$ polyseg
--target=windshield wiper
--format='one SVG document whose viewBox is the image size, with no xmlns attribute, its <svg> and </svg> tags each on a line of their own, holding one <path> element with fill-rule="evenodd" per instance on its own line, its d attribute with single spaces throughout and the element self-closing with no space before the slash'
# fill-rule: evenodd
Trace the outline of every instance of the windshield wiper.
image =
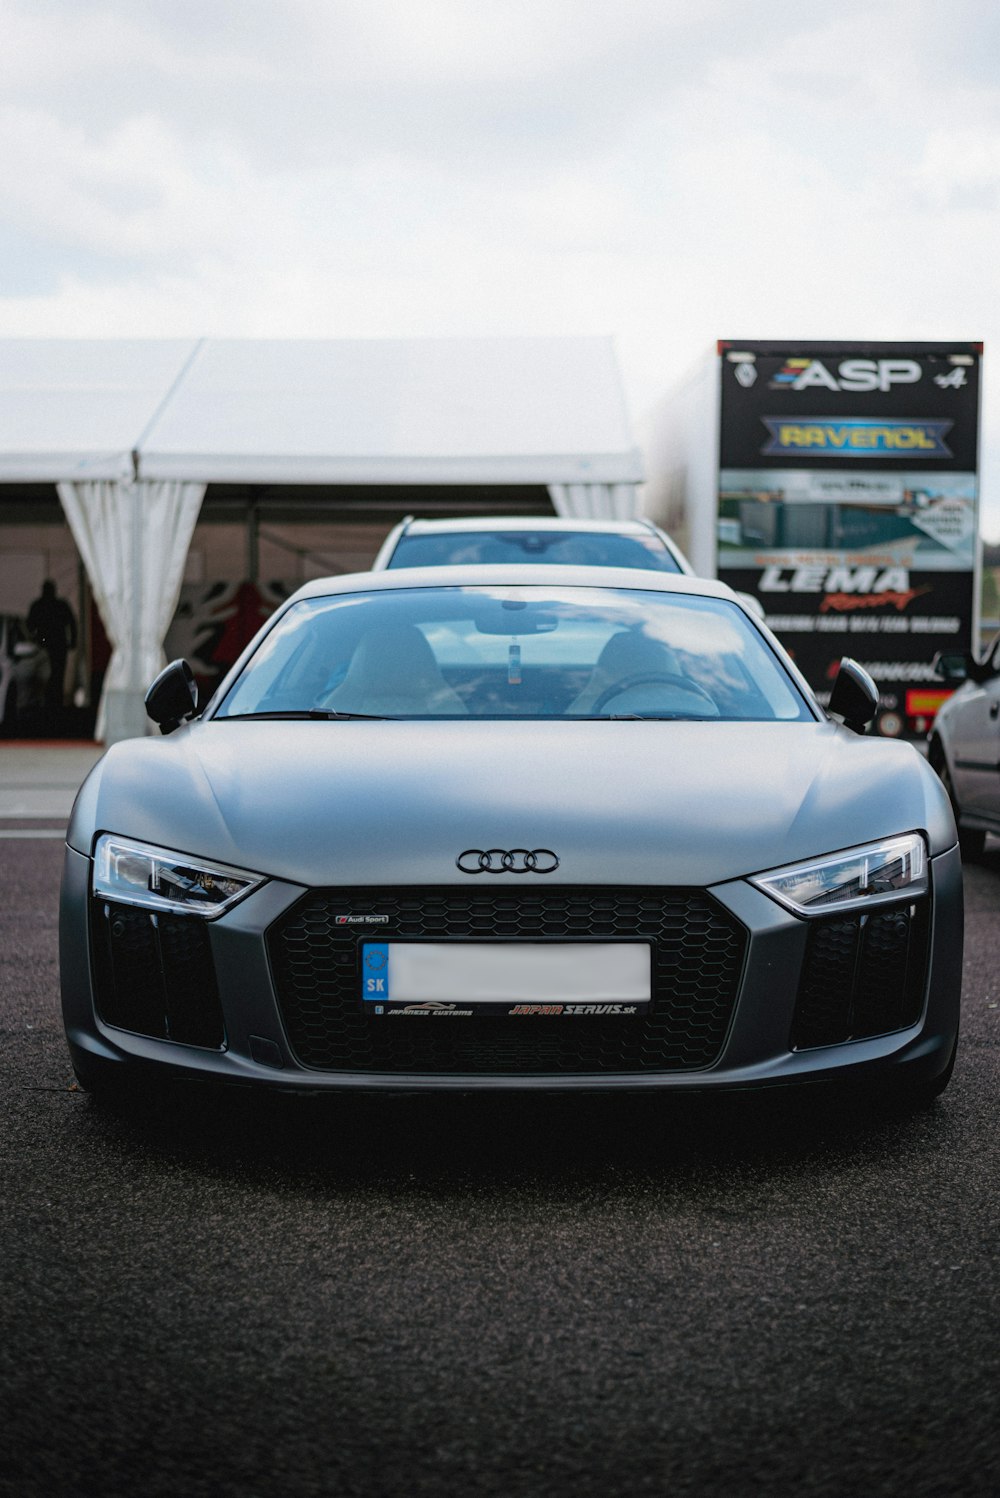
<svg viewBox="0 0 1000 1498">
<path fill-rule="evenodd" d="M 628 713 L 616 714 L 604 714 L 574 717 L 569 721 L 610 721 L 717 721 L 716 715 L 700 715 L 685 713 L 660 712 L 643 714 Z"/>
<path fill-rule="evenodd" d="M 382 715 L 348 712 L 329 709 L 312 708 L 303 710 L 277 710 L 221 715 L 224 721 L 272 720 L 317 720 L 321 721 L 358 719 L 376 721 L 390 721 Z"/>
</svg>

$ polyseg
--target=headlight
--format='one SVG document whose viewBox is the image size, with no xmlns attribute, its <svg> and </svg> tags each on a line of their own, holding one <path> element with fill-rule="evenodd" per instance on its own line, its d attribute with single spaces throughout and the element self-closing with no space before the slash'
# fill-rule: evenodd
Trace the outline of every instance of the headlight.
<svg viewBox="0 0 1000 1498">
<path fill-rule="evenodd" d="M 928 887 L 926 852 L 923 837 L 915 833 L 870 844 L 823 858 L 787 866 L 752 878 L 750 882 L 798 915 L 813 916 L 853 909 L 864 909 L 898 899 L 923 895 Z"/>
<path fill-rule="evenodd" d="M 216 917 L 264 881 L 261 876 L 228 866 L 209 862 L 112 835 L 99 837 L 95 851 L 93 888 L 95 894 L 107 896 L 121 902 L 157 910 L 199 914 L 206 918 Z"/>
</svg>

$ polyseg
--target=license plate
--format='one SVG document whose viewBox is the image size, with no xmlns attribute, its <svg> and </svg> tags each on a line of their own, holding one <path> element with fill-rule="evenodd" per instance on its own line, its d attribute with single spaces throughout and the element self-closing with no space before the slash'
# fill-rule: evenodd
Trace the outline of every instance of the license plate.
<svg viewBox="0 0 1000 1498">
<path fill-rule="evenodd" d="M 648 943 L 459 943 L 363 942 L 361 998 L 365 1012 L 380 1016 L 441 1017 L 503 1016 L 516 1017 L 608 1017 L 641 1015 L 649 1009 L 651 994 L 651 950 Z"/>
</svg>

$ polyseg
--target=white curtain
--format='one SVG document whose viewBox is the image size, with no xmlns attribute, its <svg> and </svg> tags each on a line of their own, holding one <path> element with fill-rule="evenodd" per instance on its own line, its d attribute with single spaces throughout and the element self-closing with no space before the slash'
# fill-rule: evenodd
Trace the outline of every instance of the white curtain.
<svg viewBox="0 0 1000 1498">
<path fill-rule="evenodd" d="M 549 490 L 557 515 L 564 518 L 585 519 L 613 519 L 622 520 L 636 518 L 639 513 L 637 485 L 630 483 L 607 484 L 603 483 L 549 484 Z"/>
<path fill-rule="evenodd" d="M 113 652 L 104 683 L 94 736 L 99 740 L 106 739 L 109 695 L 122 694 L 131 699 L 131 723 L 140 722 L 134 706 L 165 662 L 162 644 L 177 605 L 188 550 L 205 491 L 204 483 L 140 480 L 59 482 L 58 493 L 72 533 L 83 560 Z"/>
</svg>

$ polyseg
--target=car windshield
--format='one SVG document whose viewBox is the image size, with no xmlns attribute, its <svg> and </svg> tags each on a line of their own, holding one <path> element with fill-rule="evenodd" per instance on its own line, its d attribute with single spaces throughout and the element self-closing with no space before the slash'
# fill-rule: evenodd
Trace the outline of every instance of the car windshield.
<svg viewBox="0 0 1000 1498">
<path fill-rule="evenodd" d="M 781 659 L 735 604 L 721 599 L 624 589 L 483 586 L 382 590 L 307 599 L 294 604 L 274 623 L 214 716 L 575 719 L 606 718 L 812 720 L 809 707 Z"/>
<path fill-rule="evenodd" d="M 522 531 L 445 531 L 432 534 L 410 533 L 401 537 L 388 563 L 389 569 L 458 564 L 534 563 L 625 567 L 679 573 L 681 569 L 671 552 L 655 534 L 631 535 L 582 531 L 573 532 L 526 528 Z"/>
</svg>

